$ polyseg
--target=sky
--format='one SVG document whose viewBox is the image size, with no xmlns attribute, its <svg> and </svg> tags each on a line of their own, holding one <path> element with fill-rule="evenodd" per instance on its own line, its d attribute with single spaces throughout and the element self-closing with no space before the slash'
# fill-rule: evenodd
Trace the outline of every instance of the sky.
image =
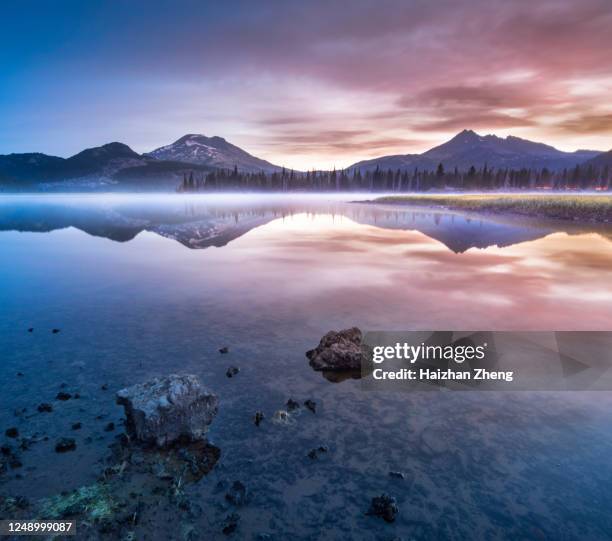
<svg viewBox="0 0 612 541">
<path fill-rule="evenodd" d="M 121 141 L 141 153 L 170 143 L 187 133 L 221 136 L 257 156 L 277 164 L 298 169 L 344 167 L 362 159 L 385 155 L 423 152 L 466 128 L 502 136 L 513 135 L 551 144 L 563 150 L 612 149 L 612 0 L 432 0 L 236 1 L 102 0 L 98 1 L 4 0 L 0 5 L 0 153 L 39 151 L 64 157 L 112 141 Z"/>
</svg>

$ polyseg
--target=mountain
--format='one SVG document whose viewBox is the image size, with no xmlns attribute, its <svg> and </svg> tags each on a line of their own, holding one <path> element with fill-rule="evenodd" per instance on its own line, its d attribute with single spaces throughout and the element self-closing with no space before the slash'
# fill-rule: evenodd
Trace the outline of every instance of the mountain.
<svg viewBox="0 0 612 541">
<path fill-rule="evenodd" d="M 612 169 L 612 150 L 602 153 L 586 162 L 586 166 L 592 166 L 596 169 L 601 169 L 607 167 Z"/>
<path fill-rule="evenodd" d="M 21 154 L 16 154 L 0 155 L 0 181 L 8 182 L 29 181 L 38 178 L 49 178 L 55 176 L 60 171 L 65 160 L 59 157 L 46 155 L 41 153 L 25 153 Z"/>
<path fill-rule="evenodd" d="M 551 146 L 511 136 L 501 138 L 494 135 L 482 136 L 471 130 L 464 130 L 450 140 L 421 154 L 414 154 L 387 156 L 359 162 L 349 167 L 359 169 L 363 171 L 377 169 L 412 169 L 416 168 L 434 170 L 441 162 L 447 171 L 456 167 L 462 172 L 473 166 L 479 168 L 485 165 L 491 168 L 546 168 L 556 170 L 575 166 L 599 155 L 599 151 L 581 150 L 574 152 L 563 152 Z"/>
<path fill-rule="evenodd" d="M 228 142 L 222 137 L 208 137 L 198 134 L 188 134 L 169 145 L 157 149 L 147 154 L 149 156 L 159 160 L 170 160 L 218 168 L 232 169 L 236 166 L 240 171 L 254 173 L 262 171 L 268 173 L 281 171 L 281 168 L 266 161 L 253 156 L 240 148 Z"/>
<path fill-rule="evenodd" d="M 15 182 L 50 182 L 77 178 L 92 177 L 110 177 L 115 173 L 123 168 L 141 165 L 149 160 L 135 152 L 125 144 L 114 142 L 98 147 L 87 149 L 67 159 L 38 153 L 0 155 L 0 179 L 9 180 Z"/>
<path fill-rule="evenodd" d="M 128 190 L 175 189 L 185 175 L 193 174 L 200 178 L 217 168 L 231 169 L 235 167 L 244 172 L 264 172 L 269 173 L 282 170 L 281 168 L 253 156 L 220 137 L 208 137 L 190 134 L 183 137 L 172 144 L 155 150 L 147 154 L 139 154 L 123 143 L 115 142 L 84 150 L 73 156 L 64 158 L 37 153 L 0 155 L 0 188 L 23 190 L 77 190 L 124 189 Z"/>
<path fill-rule="evenodd" d="M 77 190 L 126 189 L 132 190 L 169 189 L 174 190 L 184 175 L 193 173 L 202 176 L 214 169 L 209 166 L 173 161 L 161 161 L 146 155 L 140 155 L 123 143 L 113 142 L 102 146 L 86 149 L 66 159 L 38 153 L 0 155 L 0 187 L 4 186 L 9 189 L 36 190 Z"/>
</svg>

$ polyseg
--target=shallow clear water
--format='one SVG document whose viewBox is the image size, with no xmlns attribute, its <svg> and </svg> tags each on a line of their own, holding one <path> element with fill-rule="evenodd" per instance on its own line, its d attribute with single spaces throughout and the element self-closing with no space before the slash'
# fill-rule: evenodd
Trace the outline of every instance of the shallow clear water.
<svg viewBox="0 0 612 541">
<path fill-rule="evenodd" d="M 176 516 L 178 522 L 192 522 L 207 539 L 221 538 L 222 519 L 231 511 L 215 487 L 220 479 L 243 481 L 252 497 L 239 511 L 242 519 L 236 537 L 250 539 L 264 531 L 279 539 L 473 539 L 610 539 L 612 494 L 612 395 L 608 393 L 400 393 L 363 391 L 357 379 L 333 383 L 311 370 L 304 355 L 326 331 L 356 325 L 365 330 L 453 329 L 530 330 L 612 330 L 612 233 L 604 228 L 348 203 L 321 197 L 223 196 L 0 197 L 0 419 L 3 427 L 17 426 L 21 434 L 50 436 L 21 454 L 23 467 L 1 474 L 0 495 L 23 495 L 32 500 L 94 482 L 115 433 L 102 430 L 108 421 L 121 422 L 123 410 L 114 404 L 114 392 L 124 386 L 168 373 L 194 373 L 220 396 L 220 410 L 209 436 L 221 450 L 221 459 L 211 474 L 185 490 L 203 509 L 195 518 Z M 393 525 L 364 514 L 372 497 L 386 491 L 396 497 L 401 511 Z M 269 421 L 289 398 L 317 401 L 317 414 L 304 410 L 286 426 Z M 54 440 L 65 435 L 77 438 L 77 451 L 60 455 L 53 452 Z M 62 383 L 82 395 L 81 400 L 53 401 Z M 330 451 L 314 462 L 305 455 L 320 444 Z M 160 522 L 152 535 L 182 537 Z M 35 413 L 39 402 L 54 402 L 52 414 Z M 239 375 L 229 380 L 224 374 L 229 364 L 241 367 Z M 257 429 L 251 419 L 257 409 L 267 416 Z M 406 480 L 389 478 L 391 470 L 404 471 Z M 84 423 L 81 432 L 69 430 L 76 420 Z M 222 344 L 231 347 L 229 355 L 218 355 Z"/>
</svg>

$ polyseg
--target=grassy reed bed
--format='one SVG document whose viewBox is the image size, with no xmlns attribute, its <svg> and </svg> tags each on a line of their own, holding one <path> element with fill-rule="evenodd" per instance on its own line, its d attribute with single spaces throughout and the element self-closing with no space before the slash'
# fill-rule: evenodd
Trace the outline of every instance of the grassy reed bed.
<svg viewBox="0 0 612 541">
<path fill-rule="evenodd" d="M 421 195 L 386 196 L 375 199 L 373 203 L 404 205 L 434 207 L 473 212 L 498 213 L 509 213 L 529 216 L 581 221 L 612 222 L 612 194 L 598 195 L 586 195 L 578 194 L 574 195 L 492 194 L 481 195 L 447 194 Z"/>
</svg>

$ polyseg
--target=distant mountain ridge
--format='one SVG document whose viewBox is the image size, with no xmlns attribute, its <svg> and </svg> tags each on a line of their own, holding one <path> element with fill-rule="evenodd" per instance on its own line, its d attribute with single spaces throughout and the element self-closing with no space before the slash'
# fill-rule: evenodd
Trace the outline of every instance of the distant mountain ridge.
<svg viewBox="0 0 612 541">
<path fill-rule="evenodd" d="M 141 155 L 122 143 L 114 142 L 84 150 L 68 159 L 39 153 L 31 153 L 0 155 L 0 184 L 13 188 L 27 187 L 33 184 L 38 188 L 48 189 L 59 188 L 75 189 L 82 188 L 165 188 L 174 189 L 184 175 L 194 173 L 201 176 L 218 168 L 237 169 L 243 172 L 255 173 L 259 172 L 272 173 L 283 169 L 260 159 L 219 137 L 208 137 L 196 134 L 188 134 L 171 144 Z"/>
<path fill-rule="evenodd" d="M 237 169 L 242 173 L 261 173 L 270 174 L 280 172 L 282 168 L 252 155 L 221 137 L 209 137 L 199 134 L 187 134 L 174 142 L 144 154 L 139 154 L 123 143 L 115 142 L 84 150 L 73 156 L 65 158 L 38 153 L 0 155 L 0 189 L 17 190 L 175 190 L 184 177 L 194 175 L 202 180 L 208 173 L 221 169 Z M 542 169 L 559 170 L 587 163 L 597 167 L 612 165 L 612 151 L 607 153 L 587 150 L 564 152 L 547 145 L 511 136 L 502 138 L 492 135 L 482 136 L 471 130 L 464 130 L 450 140 L 421 154 L 392 155 L 359 162 L 346 169 L 355 171 L 396 170 L 410 171 L 415 169 L 433 171 L 442 163 L 447 172 L 455 168 L 465 172 L 472 166 L 480 169 L 486 165 L 491 169 Z"/>
<path fill-rule="evenodd" d="M 511 169 L 534 168 L 556 170 L 573 167 L 599 155 L 601 151 L 581 150 L 573 152 L 563 152 L 551 146 L 511 136 L 501 138 L 494 135 L 482 136 L 471 130 L 464 130 L 448 141 L 421 154 L 391 155 L 358 162 L 349 167 L 364 171 L 378 169 L 404 170 L 408 169 L 435 170 L 441 162 L 446 170 L 457 168 L 463 172 L 472 167 L 507 168 Z"/>
</svg>

